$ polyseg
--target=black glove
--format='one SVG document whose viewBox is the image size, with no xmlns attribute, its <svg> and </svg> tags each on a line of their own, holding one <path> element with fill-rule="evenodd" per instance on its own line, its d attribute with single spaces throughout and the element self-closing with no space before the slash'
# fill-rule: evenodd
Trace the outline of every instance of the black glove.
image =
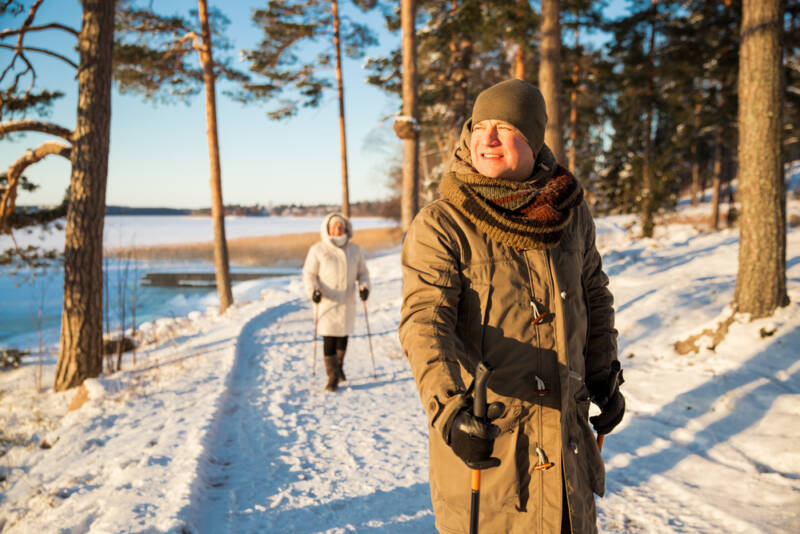
<svg viewBox="0 0 800 534">
<path fill-rule="evenodd" d="M 588 418 L 598 434 L 608 434 L 620 423 L 623 418 L 625 410 L 625 399 L 621 392 L 617 388 L 605 405 L 601 407 L 601 414 Z"/>
<path fill-rule="evenodd" d="M 318 303 L 321 301 L 322 295 L 319 289 L 315 288 L 311 298 L 314 303 Z"/>
<path fill-rule="evenodd" d="M 362 301 L 366 301 L 368 297 L 369 293 L 369 291 L 368 287 L 364 286 L 365 287 L 360 288 L 359 293 L 360 298 Z"/>
<path fill-rule="evenodd" d="M 475 417 L 470 408 L 464 408 L 455 415 L 449 434 L 448 444 L 459 458 L 469 467 L 473 469 L 486 469 L 500 465 L 500 459 L 491 457 L 495 438 L 500 434 L 500 428 L 490 422 L 493 419 L 502 414 L 503 408 L 501 403 L 493 403 L 487 410 L 488 421 L 483 421 Z"/>
</svg>

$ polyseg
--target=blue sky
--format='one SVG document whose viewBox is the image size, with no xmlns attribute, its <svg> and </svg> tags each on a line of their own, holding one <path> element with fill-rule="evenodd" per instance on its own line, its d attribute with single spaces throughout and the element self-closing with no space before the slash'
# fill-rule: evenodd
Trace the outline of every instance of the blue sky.
<svg viewBox="0 0 800 534">
<path fill-rule="evenodd" d="M 223 96 L 218 86 L 218 122 L 222 171 L 223 197 L 226 204 L 340 203 L 341 183 L 337 100 L 335 91 L 329 92 L 320 108 L 306 109 L 289 121 L 271 121 L 265 116 L 270 104 L 241 105 Z M 108 205 L 190 207 L 210 206 L 209 176 L 204 99 L 202 92 L 187 104 L 152 104 L 135 95 L 121 95 L 114 89 L 112 99 L 111 144 L 107 193 Z M 344 59 L 345 107 L 351 201 L 378 199 L 388 194 L 386 173 L 394 158 L 401 158 L 401 145 L 392 132 L 390 116 L 399 109 L 399 100 L 365 83 L 364 61 Z M 58 88 L 67 95 L 57 103 L 49 120 L 73 129 L 77 100 L 73 69 L 58 61 L 41 55 L 33 55 L 41 87 Z M 34 193 L 21 193 L 17 204 L 57 204 L 62 197 L 69 181 L 69 164 L 62 158 L 51 156 L 25 171 L 27 176 L 42 187 Z M 249 18 L 256 0 L 227 2 L 210 0 L 209 5 L 219 7 L 231 20 L 228 35 L 236 49 L 254 47 L 262 35 Z M 77 0 L 46 0 L 37 16 L 36 23 L 56 21 L 80 28 L 80 7 Z M 38 133 L 0 142 L 0 167 L 5 168 L 25 152 L 49 138 Z M 353 15 L 379 31 L 380 45 L 367 51 L 368 56 L 382 55 L 399 44 L 400 36 L 386 32 L 379 14 Z M 47 31 L 25 43 L 69 51 L 75 40 L 62 31 Z M 156 3 L 161 11 L 166 4 L 173 10 L 159 13 L 185 15 L 198 4 L 193 0 L 174 0 Z M 0 61 L 5 66 L 9 52 L 0 49 Z M 11 27 L 11 21 L 0 20 L 0 28 Z"/>
</svg>

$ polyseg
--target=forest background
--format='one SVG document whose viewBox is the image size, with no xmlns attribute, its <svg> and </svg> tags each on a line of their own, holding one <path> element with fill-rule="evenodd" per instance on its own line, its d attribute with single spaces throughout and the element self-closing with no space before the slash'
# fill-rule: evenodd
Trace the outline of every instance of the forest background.
<svg viewBox="0 0 800 534">
<path fill-rule="evenodd" d="M 412 2 L 275 0 L 247 7 L 261 41 L 242 46 L 232 40 L 242 26 L 230 26 L 226 12 L 199 0 L 196 11 L 162 12 L 163 2 L 82 0 L 80 30 L 75 15 L 63 24 L 49 0 L 2 0 L 1 50 L 7 59 L 0 75 L 0 131 L 6 175 L 3 184 L 0 225 L 5 230 L 66 216 L 65 255 L 9 250 L 5 261 L 62 260 L 65 271 L 61 350 L 55 388 L 71 387 L 100 371 L 102 236 L 110 156 L 126 145 L 130 160 L 116 168 L 132 199 L 142 190 L 152 199 L 173 188 L 179 197 L 207 188 L 180 177 L 202 175 L 200 151 L 209 146 L 211 210 L 215 233 L 215 265 L 222 312 L 232 303 L 224 222 L 221 153 L 242 150 L 226 162 L 225 175 L 247 176 L 245 193 L 250 200 L 264 186 L 262 202 L 271 203 L 270 191 L 289 184 L 305 198 L 314 193 L 334 197 L 335 180 L 312 181 L 305 176 L 329 174 L 332 164 L 316 157 L 323 150 L 340 148 L 342 211 L 350 214 L 350 189 L 359 197 L 387 179 L 400 204 L 403 230 L 420 205 L 435 199 L 457 135 L 479 90 L 511 76 L 538 83 L 548 102 L 549 122 L 546 140 L 558 157 L 582 180 L 595 213 L 640 213 L 643 235 L 651 235 L 658 216 L 675 207 L 680 191 L 689 189 L 693 203 L 710 184 L 713 206 L 710 229 L 721 226 L 721 198 L 733 200 L 735 176 L 750 176 L 757 184 L 762 174 L 741 170 L 757 160 L 741 152 L 755 149 L 772 187 L 749 195 L 770 238 L 742 239 L 742 250 L 762 263 L 744 269 L 752 280 L 776 280 L 772 287 L 736 288 L 739 304 L 754 294 L 769 294 L 769 303 L 756 305 L 755 315 L 765 315 L 785 301 L 785 210 L 781 166 L 798 157 L 798 2 L 771 0 L 766 2 L 645 0 L 612 3 L 586 0 Z M 391 125 L 403 142 L 402 164 L 395 143 L 380 165 L 385 171 L 360 171 L 359 186 L 351 188 L 346 149 L 344 91 L 353 75 L 343 66 L 341 55 L 362 61 L 368 83 L 389 95 L 402 96 L 402 110 Z M 22 173 L 51 154 L 69 160 L 70 186 L 59 207 L 32 212 L 16 209 L 17 192 L 33 191 L 50 177 Z M 156 135 L 163 123 L 175 122 L 159 107 L 138 123 L 146 107 L 111 107 L 111 81 L 118 92 L 156 103 L 180 103 L 205 93 L 206 124 L 190 107 L 179 119 L 192 133 L 164 141 Z M 217 107 L 228 95 L 244 105 L 248 128 L 264 110 L 273 122 L 268 135 L 247 134 L 248 143 L 222 144 L 217 128 L 234 112 Z M 55 114 L 70 76 L 50 76 L 52 65 L 38 60 L 66 63 L 77 82 L 77 116 L 74 123 Z M 321 129 L 322 120 L 300 121 L 304 107 L 329 111 L 337 94 L 339 132 Z M 144 139 L 168 146 L 190 146 L 194 156 L 174 166 L 174 152 L 151 161 Z M 279 150 L 260 168 L 263 180 L 236 166 L 268 148 Z M 403 46 L 379 46 L 379 37 L 398 33 L 402 26 Z M 64 38 L 40 46 L 29 38 L 56 33 Z M 108 134 L 117 120 L 122 126 L 111 148 Z M 34 139 L 39 134 L 61 138 L 62 144 Z M 725 223 L 734 225 L 738 212 L 728 208 Z M 159 185 L 145 186 L 142 176 L 152 174 Z M 763 243 L 770 250 L 747 249 L 747 242 Z M 281 153 L 287 146 L 300 147 L 299 153 Z M 589 37 L 600 30 L 609 40 Z M 388 125 L 391 109 L 380 118 Z M 743 91 L 756 95 L 745 102 Z"/>
</svg>

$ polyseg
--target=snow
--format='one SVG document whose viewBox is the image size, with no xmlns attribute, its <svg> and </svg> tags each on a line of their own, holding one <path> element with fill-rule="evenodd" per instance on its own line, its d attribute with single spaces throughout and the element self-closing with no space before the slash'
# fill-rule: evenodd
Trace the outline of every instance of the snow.
<svg viewBox="0 0 800 534">
<path fill-rule="evenodd" d="M 349 379 L 336 394 L 325 393 L 320 343 L 313 343 L 313 311 L 296 276 L 267 282 L 256 280 L 235 285 L 236 305 L 220 317 L 211 310 L 151 322 L 150 332 L 160 332 L 138 350 L 136 367 L 127 354 L 121 371 L 86 382 L 90 400 L 75 412 L 66 410 L 76 391 L 50 392 L 55 360 L 44 361 L 44 390 L 35 391 L 36 359 L 28 357 L 22 367 L 0 375 L 0 532 L 163 532 L 377 532 L 410 533 L 434 532 L 428 482 L 426 422 L 407 362 L 402 358 L 397 333 L 402 292 L 398 249 L 368 260 L 374 287 L 368 302 L 374 365 L 363 317 L 350 341 L 345 369 Z M 796 532 L 800 519 L 800 424 L 800 228 L 790 228 L 787 237 L 787 280 L 791 303 L 766 319 L 736 318 L 724 340 L 711 350 L 706 343 L 697 354 L 677 355 L 672 344 L 726 319 L 735 284 L 738 248 L 738 232 L 702 233 L 687 225 L 659 227 L 653 239 L 637 239 L 634 217 L 616 216 L 598 220 L 598 243 L 616 300 L 620 356 L 625 371 L 626 419 L 605 441 L 603 452 L 608 471 L 606 497 L 597 499 L 600 531 L 630 533 Z"/>
</svg>

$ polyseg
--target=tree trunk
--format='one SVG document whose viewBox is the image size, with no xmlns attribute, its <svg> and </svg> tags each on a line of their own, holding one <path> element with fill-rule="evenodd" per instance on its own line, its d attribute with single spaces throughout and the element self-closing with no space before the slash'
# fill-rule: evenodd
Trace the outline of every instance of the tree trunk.
<svg viewBox="0 0 800 534">
<path fill-rule="evenodd" d="M 332 15 L 334 31 L 334 43 L 336 55 L 336 75 L 339 105 L 339 121 L 341 153 L 342 191 L 342 212 L 346 217 L 350 217 L 349 187 L 348 182 L 347 159 L 343 88 L 341 59 L 340 42 L 340 26 L 338 10 L 338 0 L 332 0 Z"/>
<path fill-rule="evenodd" d="M 781 119 L 782 111 L 781 62 L 782 46 L 781 39 L 782 17 L 780 0 L 744 0 L 742 10 L 741 42 L 738 83 L 739 105 L 738 109 L 739 197 L 741 204 L 739 263 L 734 301 L 738 311 L 751 314 L 755 317 L 770 316 L 777 307 L 788 304 L 786 289 L 786 227 L 785 194 L 781 163 Z"/>
<path fill-rule="evenodd" d="M 577 137 L 577 99 L 579 76 L 580 69 L 579 64 L 579 59 L 577 55 L 579 44 L 579 27 L 577 21 L 577 13 L 576 16 L 576 22 L 574 30 L 576 57 L 573 64 L 572 73 L 572 89 L 570 97 L 570 133 L 569 166 L 570 171 L 576 173 L 576 161 L 577 155 L 576 151 Z"/>
<path fill-rule="evenodd" d="M 207 0 L 198 0 L 198 12 L 202 29 L 202 46 L 199 51 L 203 72 L 206 94 L 207 135 L 209 148 L 211 199 L 211 212 L 214 234 L 214 259 L 216 276 L 217 290 L 220 301 L 220 313 L 224 312 L 233 302 L 229 264 L 229 258 L 225 230 L 224 207 L 221 184 L 221 167 L 220 163 L 215 94 L 215 79 L 211 37 L 208 19 Z"/>
<path fill-rule="evenodd" d="M 515 47 L 513 69 L 513 77 L 521 80 L 525 80 L 526 71 L 525 66 L 525 52 L 521 44 L 517 43 Z"/>
<path fill-rule="evenodd" d="M 648 76 L 647 99 L 644 140 L 643 188 L 641 205 L 642 209 L 642 237 L 652 237 L 654 229 L 654 216 L 655 208 L 653 166 L 654 155 L 652 134 L 654 85 L 655 69 L 654 64 L 655 26 L 655 19 L 653 19 L 648 52 Z M 657 0 L 652 1 L 653 6 L 657 8 Z"/>
<path fill-rule="evenodd" d="M 700 165 L 698 151 L 700 120 L 701 105 L 699 103 L 695 105 L 694 124 L 694 137 L 691 146 L 692 168 L 691 201 L 691 206 L 696 206 L 698 203 L 698 198 L 700 187 Z"/>
<path fill-rule="evenodd" d="M 723 144 L 722 125 L 716 127 L 715 144 L 715 156 L 713 165 L 712 178 L 711 218 L 709 224 L 712 231 L 719 231 L 719 213 L 722 175 L 723 155 L 724 148 Z M 722 103 L 725 99 L 720 99 Z"/>
<path fill-rule="evenodd" d="M 538 77 L 539 87 L 544 97 L 548 118 L 544 141 L 551 150 L 558 162 L 564 162 L 564 155 L 561 122 L 560 117 L 560 95 L 561 91 L 560 68 L 561 61 L 560 54 L 560 45 L 559 0 L 541 0 L 541 14 L 542 18 L 540 52 L 541 56 Z"/>
<path fill-rule="evenodd" d="M 82 0 L 82 26 L 79 38 L 78 105 L 76 126 L 71 158 L 70 198 L 66 221 L 64 264 L 64 288 L 60 348 L 53 389 L 59 391 L 81 385 L 86 378 L 99 376 L 102 370 L 103 271 L 102 267 L 105 200 L 107 178 L 111 106 L 111 79 L 115 0 Z"/>
<path fill-rule="evenodd" d="M 413 120 L 413 125 L 416 129 L 413 137 L 403 139 L 403 162 L 401 220 L 403 235 L 407 231 L 418 210 L 419 184 L 419 137 L 418 133 L 416 49 L 415 27 L 416 15 L 416 0 L 402 0 L 401 7 L 403 79 L 402 83 L 403 99 L 403 115 Z"/>
</svg>

